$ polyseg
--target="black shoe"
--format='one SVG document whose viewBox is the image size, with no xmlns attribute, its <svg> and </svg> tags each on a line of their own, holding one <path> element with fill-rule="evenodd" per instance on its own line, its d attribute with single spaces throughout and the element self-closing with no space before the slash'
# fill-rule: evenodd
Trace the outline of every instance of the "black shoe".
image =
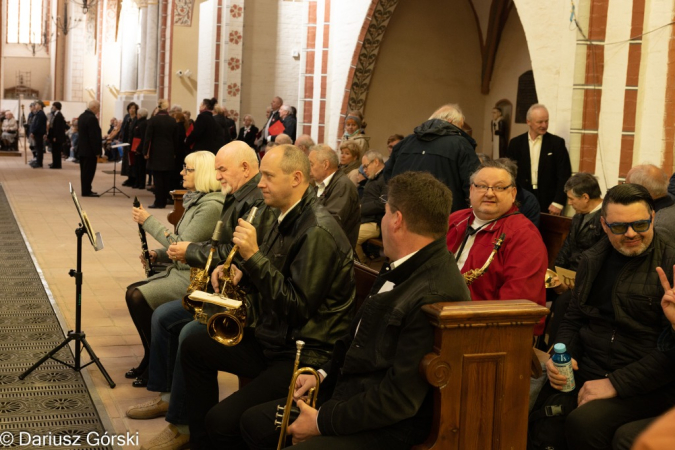
<svg viewBox="0 0 675 450">
<path fill-rule="evenodd" d="M 124 374 L 125 378 L 130 379 L 136 379 L 140 377 L 143 374 L 144 370 L 139 370 L 139 368 L 133 368 Z"/>
<path fill-rule="evenodd" d="M 34 163 L 29 165 L 31 166 L 31 167 L 35 169 L 38 168 L 43 168 L 43 165 L 41 164 Z"/>
<path fill-rule="evenodd" d="M 147 207 L 150 209 L 165 209 L 166 206 L 161 206 L 154 204 L 151 205 Z"/>
<path fill-rule="evenodd" d="M 53 163 L 51 164 L 49 164 L 49 168 L 52 169 L 61 169 L 62 167 L 60 165 L 56 166 L 55 167 Z"/>
<path fill-rule="evenodd" d="M 140 378 L 135 378 L 137 379 L 132 382 L 132 386 L 136 388 L 143 388 L 147 387 L 148 381 L 148 380 Z"/>
<path fill-rule="evenodd" d="M 93 192 L 86 194 L 82 194 L 83 197 L 100 197 L 100 195 L 99 194 L 95 192 Z"/>
<path fill-rule="evenodd" d="M 132 186 L 132 183 L 131 182 L 127 180 L 128 181 L 123 182 L 122 185 L 123 186 Z"/>
</svg>

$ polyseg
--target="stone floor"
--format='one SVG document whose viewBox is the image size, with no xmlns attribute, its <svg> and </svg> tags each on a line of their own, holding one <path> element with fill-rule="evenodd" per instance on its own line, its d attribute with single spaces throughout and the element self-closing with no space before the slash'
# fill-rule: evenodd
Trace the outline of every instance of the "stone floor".
<svg viewBox="0 0 675 450">
<path fill-rule="evenodd" d="M 131 405 L 148 400 L 156 395 L 145 390 L 131 387 L 130 381 L 124 378 L 124 373 L 140 361 L 143 351 L 137 332 L 129 316 L 124 299 L 125 287 L 145 277 L 138 257 L 140 250 L 137 226 L 131 219 L 131 204 L 135 194 L 144 205 L 152 204 L 153 196 L 148 190 L 135 190 L 120 186 L 125 177 L 117 177 L 117 184 L 132 200 L 120 194 L 107 194 L 99 198 L 79 198 L 95 230 L 101 233 L 105 248 L 97 253 L 85 240 L 83 250 L 82 329 L 86 332 L 88 340 L 118 387 L 111 389 L 95 365 L 83 370 L 90 375 L 92 395 L 105 410 L 100 412 L 103 417 L 108 416 L 112 433 L 139 432 L 141 444 L 162 430 L 166 423 L 162 418 L 146 421 L 137 421 L 126 418 L 125 411 Z M 18 221 L 33 252 L 53 298 L 54 306 L 65 322 L 66 330 L 75 328 L 75 282 L 67 272 L 76 267 L 76 238 L 74 230 L 78 227 L 78 217 L 68 190 L 68 182 L 72 183 L 79 196 L 79 165 L 64 161 L 62 170 L 47 169 L 52 157 L 48 153 L 45 157 L 45 169 L 33 169 L 24 163 L 24 157 L 0 157 L 0 179 Z M 94 191 L 101 193 L 113 186 L 113 175 L 102 172 L 112 170 L 113 163 L 99 164 L 93 186 Z M 236 377 L 221 373 L 221 395 L 226 396 L 236 389 Z M 169 227 L 166 217 L 170 209 L 155 213 L 157 217 Z M 150 248 L 157 244 L 148 235 Z"/>
</svg>

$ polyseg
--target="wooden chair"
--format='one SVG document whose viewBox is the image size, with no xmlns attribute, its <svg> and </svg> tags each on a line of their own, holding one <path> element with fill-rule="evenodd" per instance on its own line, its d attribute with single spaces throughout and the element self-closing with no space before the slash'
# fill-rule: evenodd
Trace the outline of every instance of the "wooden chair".
<svg viewBox="0 0 675 450">
<path fill-rule="evenodd" d="M 178 223 L 184 212 L 183 201 L 183 197 L 187 190 L 174 190 L 169 192 L 174 201 L 173 210 L 167 215 L 167 219 L 174 227 L 174 233 L 178 232 L 176 228 Z"/>
<path fill-rule="evenodd" d="M 558 216 L 542 213 L 540 216 L 540 225 L 539 227 L 541 235 L 548 252 L 548 267 L 554 270 L 555 260 L 563 244 L 569 233 L 572 221 L 570 217 Z"/>
</svg>

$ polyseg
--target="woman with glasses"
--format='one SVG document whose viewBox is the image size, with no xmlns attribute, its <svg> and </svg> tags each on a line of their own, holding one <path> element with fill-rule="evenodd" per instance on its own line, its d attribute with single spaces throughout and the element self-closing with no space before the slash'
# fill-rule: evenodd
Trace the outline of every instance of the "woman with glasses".
<svg viewBox="0 0 675 450">
<path fill-rule="evenodd" d="M 183 178 L 183 186 L 187 191 L 183 198 L 184 213 L 177 225 L 175 234 L 165 227 L 159 220 L 148 213 L 143 207 L 133 208 L 132 215 L 135 222 L 142 226 L 145 231 L 156 239 L 164 247 L 150 251 L 151 263 L 170 263 L 166 271 L 129 286 L 126 293 L 126 302 L 131 316 L 141 338 L 145 354 L 139 366 L 130 370 L 124 375 L 128 378 L 137 378 L 133 383 L 133 387 L 145 387 L 147 383 L 147 371 L 149 356 L 152 312 L 162 304 L 183 297 L 186 293 L 190 278 L 190 266 L 177 261 L 171 261 L 167 254 L 167 249 L 171 243 L 182 241 L 197 242 L 207 241 L 211 236 L 221 213 L 224 201 L 220 183 L 214 178 L 215 155 L 208 151 L 198 151 L 187 156 L 181 174 Z"/>
</svg>

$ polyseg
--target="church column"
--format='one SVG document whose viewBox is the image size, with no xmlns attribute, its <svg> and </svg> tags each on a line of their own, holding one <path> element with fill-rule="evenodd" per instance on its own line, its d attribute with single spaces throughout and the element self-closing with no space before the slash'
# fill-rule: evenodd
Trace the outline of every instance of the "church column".
<svg viewBox="0 0 675 450">
<path fill-rule="evenodd" d="M 142 87 L 144 91 L 155 91 L 156 95 L 157 81 L 158 53 L 158 23 L 159 9 L 158 0 L 149 0 L 147 7 L 147 20 L 145 33 L 146 33 L 145 57 L 144 62 L 145 67 L 144 74 L 144 80 Z"/>
<path fill-rule="evenodd" d="M 140 46 L 137 63 L 137 89 L 140 90 L 144 87 L 145 73 L 146 48 L 147 46 L 147 31 L 148 9 L 147 0 L 140 0 L 138 2 L 140 18 L 138 25 L 140 30 Z"/>
<path fill-rule="evenodd" d="M 137 89 L 137 85 L 138 78 L 137 74 L 138 68 L 137 41 L 138 19 L 138 8 L 135 2 L 131 0 L 124 0 L 122 7 L 122 21 L 120 29 L 121 35 L 121 80 L 120 93 L 122 96 L 131 95 Z"/>
</svg>

